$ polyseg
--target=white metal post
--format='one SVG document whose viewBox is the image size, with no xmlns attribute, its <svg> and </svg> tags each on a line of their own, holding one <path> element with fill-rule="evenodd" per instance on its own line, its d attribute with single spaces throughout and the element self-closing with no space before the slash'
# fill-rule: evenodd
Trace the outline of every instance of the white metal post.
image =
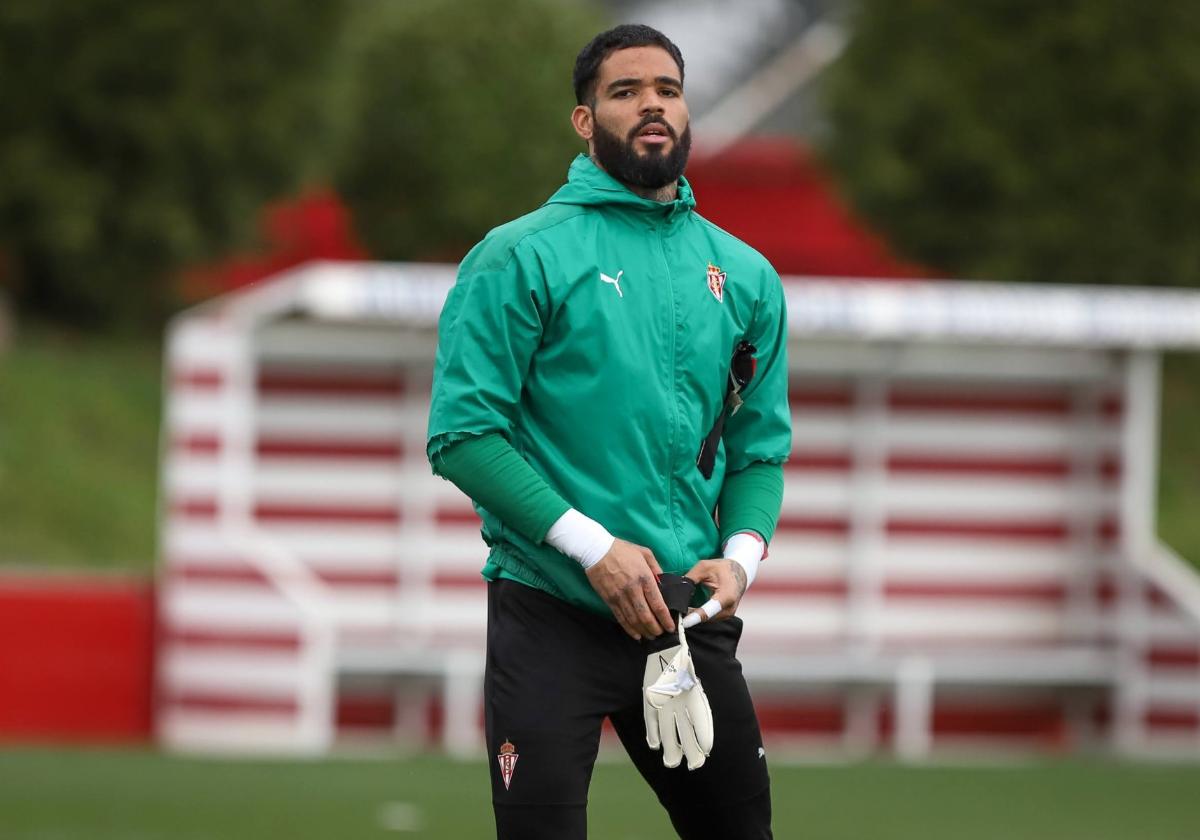
<svg viewBox="0 0 1200 840">
<path fill-rule="evenodd" d="M 900 662 L 896 678 L 894 724 L 894 743 L 897 756 L 903 761 L 921 761 L 928 757 L 932 747 L 932 718 L 934 698 L 934 670 L 932 662 L 925 656 L 908 656 Z"/>
<path fill-rule="evenodd" d="M 847 634 L 853 646 L 867 653 L 878 647 L 882 612 L 882 570 L 878 567 L 881 544 L 885 538 L 886 514 L 884 507 L 887 477 L 886 456 L 887 382 L 882 376 L 866 375 L 856 381 L 853 394 L 850 494 L 847 583 Z"/>
<path fill-rule="evenodd" d="M 1137 752 L 1143 743 L 1147 682 L 1144 661 L 1147 642 L 1146 593 L 1147 579 L 1141 568 L 1149 562 L 1156 545 L 1156 498 L 1160 385 L 1160 356 L 1155 350 L 1134 350 L 1128 355 L 1125 367 L 1121 448 L 1122 476 L 1120 496 L 1119 537 L 1121 563 L 1118 579 L 1118 617 L 1117 624 L 1120 678 L 1115 700 L 1115 737 L 1118 748 L 1125 752 Z"/>
<path fill-rule="evenodd" d="M 476 757 L 485 741 L 478 720 L 483 689 L 482 681 L 483 673 L 482 653 L 469 650 L 454 650 L 447 654 L 444 690 L 443 743 L 447 753 L 454 758 L 467 759 Z"/>
<path fill-rule="evenodd" d="M 878 649 L 881 640 L 883 609 L 883 582 L 879 559 L 885 534 L 885 499 L 887 475 L 887 381 L 883 376 L 867 374 L 855 380 L 852 403 L 851 465 L 846 580 L 846 633 L 849 645 L 867 659 Z M 845 716 L 842 745 L 850 752 L 864 752 L 874 748 L 877 740 L 875 717 L 878 704 L 867 692 L 847 691 L 842 699 Z"/>
</svg>

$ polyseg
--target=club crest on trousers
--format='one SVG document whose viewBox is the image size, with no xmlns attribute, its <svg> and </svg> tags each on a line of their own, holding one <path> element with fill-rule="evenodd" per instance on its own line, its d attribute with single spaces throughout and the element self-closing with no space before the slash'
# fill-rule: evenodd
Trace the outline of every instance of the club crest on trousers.
<svg viewBox="0 0 1200 840">
<path fill-rule="evenodd" d="M 510 787 L 511 783 L 519 755 L 516 751 L 514 744 L 507 740 L 500 747 L 497 756 L 500 772 L 507 791 Z"/>
</svg>

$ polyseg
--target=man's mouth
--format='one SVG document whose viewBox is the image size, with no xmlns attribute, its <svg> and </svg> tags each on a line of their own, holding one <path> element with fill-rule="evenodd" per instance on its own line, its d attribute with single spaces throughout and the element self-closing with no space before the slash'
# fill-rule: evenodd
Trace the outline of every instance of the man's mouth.
<svg viewBox="0 0 1200 840">
<path fill-rule="evenodd" d="M 671 136 L 670 129 L 662 123 L 651 123 L 639 130 L 636 135 L 636 138 L 650 145 L 661 145 L 671 140 Z"/>
</svg>

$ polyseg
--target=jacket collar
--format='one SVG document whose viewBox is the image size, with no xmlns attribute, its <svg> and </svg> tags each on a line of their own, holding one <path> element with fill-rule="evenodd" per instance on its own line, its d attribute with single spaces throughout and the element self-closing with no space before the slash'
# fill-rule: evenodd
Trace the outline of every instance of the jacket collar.
<svg viewBox="0 0 1200 840">
<path fill-rule="evenodd" d="M 561 203 L 600 206 L 619 206 L 635 212 L 644 213 L 670 222 L 682 218 L 696 207 L 694 194 L 686 177 L 680 177 L 676 199 L 669 202 L 660 202 L 640 197 L 602 169 L 588 155 L 580 154 L 571 164 L 568 175 L 568 182 L 553 195 L 548 203 Z"/>
</svg>

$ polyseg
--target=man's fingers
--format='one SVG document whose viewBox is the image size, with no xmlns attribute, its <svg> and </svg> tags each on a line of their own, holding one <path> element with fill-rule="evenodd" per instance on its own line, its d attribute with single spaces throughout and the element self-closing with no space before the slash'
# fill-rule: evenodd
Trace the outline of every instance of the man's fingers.
<svg viewBox="0 0 1200 840">
<path fill-rule="evenodd" d="M 728 562 L 709 560 L 704 560 L 699 562 L 684 575 L 697 584 L 706 586 L 712 593 L 713 597 L 703 607 L 704 612 L 694 611 L 686 617 L 682 623 L 685 630 L 703 621 L 726 619 L 734 615 L 740 602 L 742 589 L 730 569 Z"/>
<path fill-rule="evenodd" d="M 638 631 L 636 624 L 632 619 L 626 606 L 618 600 L 614 600 L 608 604 L 622 629 L 632 638 L 636 641 L 640 639 L 641 635 Z"/>
<path fill-rule="evenodd" d="M 669 620 L 669 613 L 666 609 L 653 578 L 645 575 L 621 588 L 617 596 L 610 605 L 621 623 L 629 628 L 633 628 L 635 638 L 641 636 L 656 637 L 665 631 L 652 604 L 655 600 L 662 606 Z"/>
<path fill-rule="evenodd" d="M 702 622 L 708 622 L 726 611 L 719 600 L 714 598 L 710 598 L 699 607 L 692 607 L 683 620 L 683 630 L 692 628 Z"/>
<path fill-rule="evenodd" d="M 619 624 L 629 637 L 635 641 L 640 641 L 641 635 L 633 625 L 620 614 L 617 618 Z"/>
<path fill-rule="evenodd" d="M 653 575 L 661 575 L 663 571 L 660 565 L 657 561 L 653 553 L 650 549 L 642 547 L 641 551 Z"/>
<path fill-rule="evenodd" d="M 655 636 L 674 630 L 674 621 L 670 611 L 663 599 L 657 584 L 657 579 L 663 572 L 652 551 L 647 548 L 643 548 L 642 553 L 654 577 L 643 581 L 643 595 L 650 611 L 651 611 L 654 631 L 651 635 Z"/>
<path fill-rule="evenodd" d="M 655 612 L 647 602 L 644 591 L 636 596 L 631 593 L 631 597 L 635 599 L 632 605 L 633 610 L 637 618 L 638 626 L 644 634 L 653 637 L 660 635 L 664 630 L 656 616 Z"/>
<path fill-rule="evenodd" d="M 660 632 L 668 632 L 674 629 L 674 621 L 670 611 L 665 602 L 655 580 L 645 581 L 643 592 L 649 608 L 656 620 L 656 624 L 660 626 Z"/>
<path fill-rule="evenodd" d="M 709 577 L 709 561 L 700 561 L 683 575 L 694 583 L 699 584 L 704 583 Z"/>
<path fill-rule="evenodd" d="M 656 637 L 673 625 L 669 611 L 662 599 L 656 584 L 656 575 L 661 573 L 661 568 L 650 549 L 617 539 L 607 555 L 598 563 L 589 568 L 586 573 L 590 584 L 608 605 L 614 617 L 629 636 L 635 640 L 645 637 Z"/>
</svg>

